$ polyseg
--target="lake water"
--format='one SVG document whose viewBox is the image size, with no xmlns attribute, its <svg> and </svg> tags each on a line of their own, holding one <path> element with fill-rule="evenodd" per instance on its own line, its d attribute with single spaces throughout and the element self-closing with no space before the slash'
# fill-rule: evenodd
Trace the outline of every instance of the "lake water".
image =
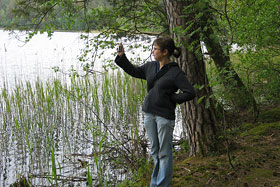
<svg viewBox="0 0 280 187">
<path fill-rule="evenodd" d="M 11 35 L 6 31 L 0 30 L 0 77 L 1 75 L 0 83 L 2 87 L 4 82 L 12 86 L 15 82 L 15 78 L 18 81 L 35 81 L 38 77 L 42 80 L 45 80 L 51 77 L 62 74 L 55 74 L 52 68 L 56 66 L 60 68 L 66 73 L 73 66 L 74 69 L 81 70 L 81 63 L 78 58 L 82 54 L 81 50 L 85 48 L 85 41 L 80 38 L 81 33 L 65 32 L 55 32 L 51 38 L 47 37 L 47 34 L 41 34 L 35 35 L 33 39 L 27 43 L 23 42 L 27 35 L 16 32 L 16 34 Z M 102 68 L 107 59 L 113 60 L 115 57 L 115 49 L 107 49 L 105 50 L 101 50 L 97 52 L 99 54 L 104 53 L 101 58 L 96 61 L 94 65 L 94 70 L 102 71 Z M 137 58 L 144 59 L 150 56 L 150 52 L 144 51 L 140 48 L 131 50 L 127 48 L 127 54 L 135 59 Z M 143 41 L 134 41 L 135 44 L 143 43 Z M 123 40 L 125 44 L 131 44 L 127 40 Z M 91 37 L 98 34 L 90 34 Z M 94 54 L 96 51 L 92 51 Z"/>
<path fill-rule="evenodd" d="M 80 39 L 80 33 L 62 32 L 55 32 L 51 38 L 47 37 L 47 34 L 37 34 L 29 43 L 24 43 L 25 38 L 27 35 L 16 32 L 16 35 L 11 35 L 7 32 L 0 30 L 0 86 L 3 87 L 3 83 L 6 83 L 6 86 L 13 86 L 17 80 L 24 82 L 28 80 L 32 82 L 38 78 L 41 80 L 46 80 L 54 76 L 62 76 L 62 74 L 55 74 L 52 68 L 56 66 L 66 72 L 73 66 L 74 69 L 81 70 L 81 64 L 77 57 L 81 55 L 81 50 L 84 48 L 85 44 L 84 40 Z M 95 63 L 95 69 L 101 70 L 102 66 L 101 61 L 104 59 L 100 59 L 100 62 Z M 113 58 L 115 57 L 110 55 L 114 50 L 105 50 L 105 56 Z M 96 33 L 91 35 L 97 35 Z"/>
<path fill-rule="evenodd" d="M 44 116 L 43 112 L 37 112 L 38 109 L 27 102 L 22 108 L 19 107 L 11 110 L 21 117 L 20 112 L 26 113 L 26 127 L 22 129 L 18 127 L 17 121 L 16 117 L 11 117 L 9 122 L 4 121 L 9 118 L 0 112 L 0 146 L 0 186 L 8 186 L 13 183 L 22 175 L 26 176 L 32 174 L 34 184 L 42 185 L 49 184 L 50 179 L 48 173 L 52 173 L 51 149 L 48 147 L 51 143 L 56 145 L 54 152 L 57 164 L 56 166 L 62 180 L 68 181 L 65 186 L 86 186 L 84 179 L 88 169 L 92 169 L 93 177 L 97 178 L 96 160 L 93 159 L 93 134 L 89 125 L 91 122 L 85 118 L 88 114 L 83 107 L 83 103 L 67 103 L 67 101 L 61 101 L 58 97 L 56 106 L 50 108 L 62 118 L 60 119 L 53 119 L 54 117 L 48 115 Z M 70 85 L 69 70 L 73 68 L 82 73 L 81 61 L 77 58 L 82 54 L 81 50 L 85 48 L 85 41 L 80 38 L 81 33 L 65 32 L 55 32 L 50 40 L 45 33 L 37 35 L 29 42 L 24 44 L 25 35 L 17 32 L 16 38 L 7 32 L 0 30 L 0 87 L 1 93 L 4 86 L 8 90 L 14 90 L 17 84 L 29 81 L 32 86 L 39 80 L 43 83 L 56 77 Z M 94 70 L 101 72 L 105 71 L 103 66 L 115 59 L 115 49 L 107 49 L 96 52 L 99 54 L 104 53 L 101 58 L 96 58 L 94 65 Z M 150 58 L 150 50 L 146 51 L 142 48 L 130 48 L 126 46 L 132 41 L 124 39 L 123 40 L 128 58 L 138 59 L 139 62 Z M 138 44 L 146 43 L 151 44 L 151 40 L 136 39 L 133 43 Z M 175 131 L 175 135 L 179 136 L 181 132 L 180 124 L 176 123 Z M 41 121 L 48 121 L 49 126 L 45 128 L 40 128 Z M 52 67 L 58 67 L 65 73 L 55 73 Z M 81 167 L 81 162 L 87 162 L 90 168 Z M 11 98 L 11 102 L 17 103 L 16 99 Z M 90 58 L 84 63 L 90 63 L 92 59 Z M 116 176 L 120 181 L 122 176 Z M 6 110 L 7 106 L 0 105 Z M 91 37 L 98 34 L 90 34 Z M 26 145 L 31 142 L 33 145 Z M 93 82 L 97 80 L 91 78 Z M 137 116 L 141 120 L 142 116 Z M 69 120 L 69 112 L 71 117 Z M 132 131 L 134 128 L 130 126 Z"/>
</svg>

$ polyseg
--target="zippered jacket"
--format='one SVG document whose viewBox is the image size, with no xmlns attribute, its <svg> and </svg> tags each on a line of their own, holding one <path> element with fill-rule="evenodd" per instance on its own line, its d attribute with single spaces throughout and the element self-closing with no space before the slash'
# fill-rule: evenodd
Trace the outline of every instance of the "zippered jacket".
<svg viewBox="0 0 280 187">
<path fill-rule="evenodd" d="M 187 79 L 185 74 L 179 67 L 177 63 L 173 62 L 164 65 L 158 72 L 159 62 L 155 61 L 148 62 L 141 66 L 135 66 L 129 62 L 129 61 L 124 53 L 122 56 L 116 56 L 115 63 L 120 67 L 128 74 L 136 78 L 143 79 L 147 81 L 147 89 L 148 93 L 144 100 L 144 104 L 142 110 L 147 113 L 151 113 L 171 120 L 175 120 L 175 113 L 176 103 L 180 104 L 187 101 L 191 100 L 195 97 L 195 93 L 194 89 Z M 178 89 L 182 91 L 180 93 L 176 93 Z M 159 76 L 157 80 L 155 76 Z M 165 73 L 161 72 L 165 70 Z"/>
</svg>

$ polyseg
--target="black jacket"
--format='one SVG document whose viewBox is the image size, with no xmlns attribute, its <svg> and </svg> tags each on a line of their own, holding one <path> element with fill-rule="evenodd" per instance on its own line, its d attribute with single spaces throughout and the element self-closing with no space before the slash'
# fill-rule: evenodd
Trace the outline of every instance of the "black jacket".
<svg viewBox="0 0 280 187">
<path fill-rule="evenodd" d="M 158 72 L 159 62 L 156 61 L 148 62 L 141 66 L 136 66 L 132 65 L 125 55 L 117 56 L 115 60 L 116 64 L 122 68 L 125 72 L 134 77 L 147 80 L 147 87 L 148 95 L 146 96 L 142 110 L 145 112 L 154 114 L 168 119 L 175 120 L 175 113 L 176 103 L 180 104 L 186 101 L 192 100 L 195 96 L 195 92 L 193 88 L 187 79 L 183 71 L 179 68 L 178 63 L 172 62 L 163 66 Z M 175 93 L 179 89 L 183 92 L 177 94 Z M 160 75 L 162 76 L 155 81 L 155 77 Z"/>
</svg>

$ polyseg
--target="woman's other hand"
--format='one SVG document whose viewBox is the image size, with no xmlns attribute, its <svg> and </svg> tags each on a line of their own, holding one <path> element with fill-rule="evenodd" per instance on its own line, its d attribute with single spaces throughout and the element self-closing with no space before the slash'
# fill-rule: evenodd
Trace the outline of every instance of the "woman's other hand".
<svg viewBox="0 0 280 187">
<path fill-rule="evenodd" d="M 122 56 L 125 52 L 124 53 L 124 48 L 122 43 L 120 43 L 117 50 L 117 54 L 120 56 Z"/>
</svg>

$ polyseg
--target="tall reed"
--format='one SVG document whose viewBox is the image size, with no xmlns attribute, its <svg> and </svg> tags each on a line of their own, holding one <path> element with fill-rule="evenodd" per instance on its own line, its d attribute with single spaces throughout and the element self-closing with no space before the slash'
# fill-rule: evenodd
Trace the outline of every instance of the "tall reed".
<svg viewBox="0 0 280 187">
<path fill-rule="evenodd" d="M 145 138 L 143 127 L 143 117 L 141 109 L 146 90 L 145 83 L 141 80 L 134 79 L 118 71 L 111 72 L 113 73 L 95 74 L 84 77 L 73 76 L 69 82 L 55 79 L 44 82 L 38 79 L 35 83 L 29 82 L 19 83 L 12 89 L 2 88 L 0 98 L 1 103 L 0 124 L 1 132 L 13 143 L 8 145 L 1 142 L 1 149 L 8 146 L 16 152 L 15 161 L 20 155 L 22 164 L 13 166 L 16 171 L 22 175 L 31 176 L 33 185 L 45 185 L 51 182 L 52 177 L 57 185 L 66 185 L 71 183 L 80 184 L 105 185 L 114 184 L 128 176 L 131 168 L 137 167 L 137 160 L 146 151 L 140 146 Z M 87 163 L 86 166 L 80 163 Z"/>
</svg>

